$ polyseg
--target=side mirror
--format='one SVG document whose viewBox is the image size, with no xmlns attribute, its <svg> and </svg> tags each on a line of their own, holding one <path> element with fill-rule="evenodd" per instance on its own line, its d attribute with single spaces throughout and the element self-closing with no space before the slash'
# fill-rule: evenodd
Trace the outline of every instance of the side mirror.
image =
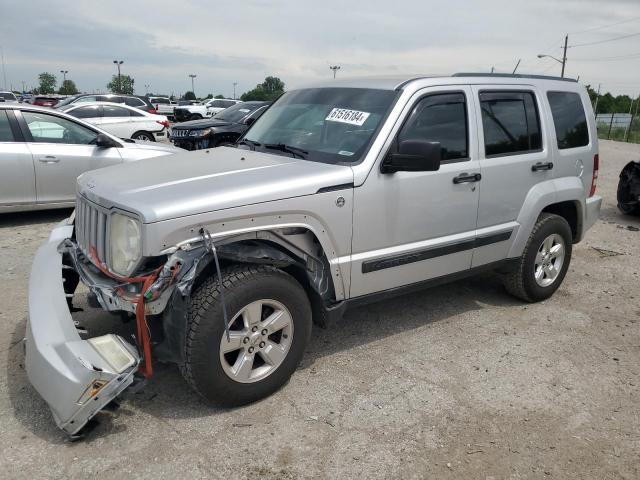
<svg viewBox="0 0 640 480">
<path fill-rule="evenodd" d="M 244 123 L 246 124 L 244 125 L 251 126 L 256 120 L 256 118 L 254 117 L 250 117 L 246 119 Z"/>
<path fill-rule="evenodd" d="M 424 140 L 404 140 L 399 143 L 398 152 L 389 154 L 382 162 L 381 169 L 381 173 L 394 173 L 400 171 L 435 171 L 439 170 L 441 161 L 441 146 L 439 142 L 431 142 Z"/>
<path fill-rule="evenodd" d="M 102 148 L 110 148 L 119 147 L 120 145 L 116 142 L 106 135 L 101 133 L 96 137 L 95 142 L 96 146 Z"/>
</svg>

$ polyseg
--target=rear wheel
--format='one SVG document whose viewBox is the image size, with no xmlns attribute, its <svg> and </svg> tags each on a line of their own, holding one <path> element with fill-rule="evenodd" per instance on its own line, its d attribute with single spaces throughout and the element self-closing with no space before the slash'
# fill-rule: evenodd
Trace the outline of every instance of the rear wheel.
<svg viewBox="0 0 640 480">
<path fill-rule="evenodd" d="M 202 115 L 198 114 L 191 114 L 189 118 L 189 120 L 198 120 L 203 118 Z"/>
<path fill-rule="evenodd" d="M 617 206 L 622 213 L 629 215 L 640 215 L 640 163 L 634 162 L 630 162 L 621 170 L 617 191 Z"/>
<path fill-rule="evenodd" d="M 571 257 L 572 247 L 572 236 L 571 229 L 567 221 L 558 215 L 543 213 L 539 218 L 529 238 L 524 251 L 513 271 L 505 275 L 504 279 L 505 287 L 509 293 L 523 300 L 530 302 L 540 301 L 550 297 L 558 289 L 564 278 L 568 269 Z"/>
<path fill-rule="evenodd" d="M 132 139 L 136 140 L 151 141 L 151 142 L 155 141 L 155 139 L 151 133 L 146 132 L 142 131 L 137 131 L 139 132 L 134 133 L 132 137 Z"/>
<path fill-rule="evenodd" d="M 278 389 L 288 380 L 301 360 L 311 332 L 311 310 L 306 293 L 295 279 L 283 271 L 267 266 L 238 266 L 223 272 L 224 295 L 229 321 L 229 340 L 226 335 L 218 282 L 216 278 L 209 278 L 193 293 L 188 314 L 185 363 L 181 367 L 183 375 L 192 388 L 207 400 L 227 406 L 240 405 L 261 399 Z"/>
</svg>

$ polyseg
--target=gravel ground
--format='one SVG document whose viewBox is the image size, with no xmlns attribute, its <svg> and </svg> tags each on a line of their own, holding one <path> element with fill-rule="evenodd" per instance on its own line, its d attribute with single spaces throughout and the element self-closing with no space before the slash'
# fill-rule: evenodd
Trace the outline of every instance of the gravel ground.
<svg viewBox="0 0 640 480">
<path fill-rule="evenodd" d="M 575 249 L 570 270 L 560 290 L 548 301 L 528 306 L 506 295 L 497 277 L 486 275 L 348 312 L 343 322 L 328 331 L 315 328 L 305 359 L 287 386 L 268 399 L 243 408 L 224 410 L 207 407 L 189 390 L 175 367 L 162 365 L 144 391 L 129 397 L 115 414 L 100 414 L 100 425 L 82 442 L 69 443 L 54 424 L 47 407 L 29 384 L 24 373 L 22 344 L 27 312 L 27 284 L 32 255 L 55 223 L 70 213 L 66 211 L 0 216 L 0 283 L 3 287 L 0 320 L 5 334 L 0 337 L 0 470 L 4 478 L 81 478 L 100 473 L 110 478 L 203 478 L 481 478 L 640 479 L 640 239 L 640 219 L 622 216 L 614 206 L 618 173 L 628 160 L 640 157 L 640 146 L 602 141 L 599 192 L 605 197 L 601 219 Z M 79 315 L 94 330 L 123 329 L 118 320 L 92 311 Z"/>
</svg>

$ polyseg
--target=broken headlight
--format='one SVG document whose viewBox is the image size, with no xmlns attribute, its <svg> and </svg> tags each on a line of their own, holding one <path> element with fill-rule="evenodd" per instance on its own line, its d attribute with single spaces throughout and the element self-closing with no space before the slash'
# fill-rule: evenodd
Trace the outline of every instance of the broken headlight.
<svg viewBox="0 0 640 480">
<path fill-rule="evenodd" d="M 113 272 L 122 276 L 130 276 L 138 264 L 141 257 L 141 226 L 139 221 L 131 217 L 119 213 L 115 213 L 111 216 L 110 231 L 110 267 Z"/>
</svg>

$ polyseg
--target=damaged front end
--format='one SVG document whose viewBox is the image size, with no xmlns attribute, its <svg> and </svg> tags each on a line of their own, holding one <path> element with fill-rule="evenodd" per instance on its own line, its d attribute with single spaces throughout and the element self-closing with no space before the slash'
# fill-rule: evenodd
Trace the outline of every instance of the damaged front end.
<svg viewBox="0 0 640 480">
<path fill-rule="evenodd" d="M 134 382 L 134 376 L 149 378 L 152 373 L 151 351 L 158 360 L 180 364 L 183 360 L 187 312 L 191 289 L 207 268 L 207 275 L 219 273 L 220 265 L 212 260 L 217 254 L 223 266 L 232 263 L 266 263 L 299 271 L 322 304 L 334 296 L 327 260 L 313 255 L 294 240 L 296 232 L 253 232 L 215 243 L 201 229 L 202 239 L 175 248 L 135 277 L 125 278 L 115 275 L 90 252 L 84 252 L 74 240 L 73 225 L 64 221 L 54 229 L 48 241 L 40 247 L 34 260 L 29 286 L 29 318 L 26 337 L 26 370 L 30 381 L 50 407 L 57 425 L 71 437 L 78 437 L 89 420 L 109 404 Z M 83 339 L 71 316 L 71 300 L 78 280 L 86 285 L 103 310 L 135 316 L 136 322 L 135 346 L 115 334 Z M 159 335 L 151 337 L 153 331 L 160 331 Z"/>
</svg>

